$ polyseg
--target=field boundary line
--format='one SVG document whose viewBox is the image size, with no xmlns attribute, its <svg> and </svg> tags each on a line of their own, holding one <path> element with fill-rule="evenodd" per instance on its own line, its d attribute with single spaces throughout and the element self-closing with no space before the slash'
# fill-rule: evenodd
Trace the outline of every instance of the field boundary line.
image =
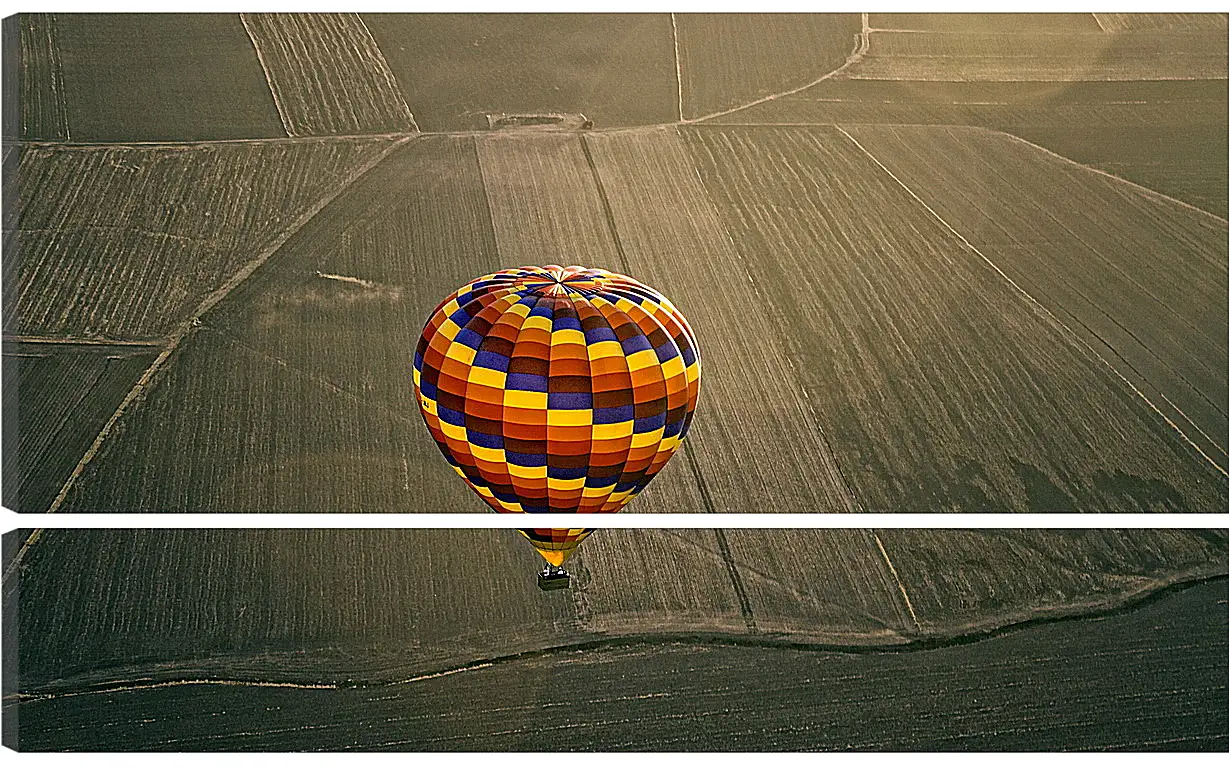
<svg viewBox="0 0 1229 768">
<path fill-rule="evenodd" d="M 1076 161 L 1008 132 L 983 127 L 982 130 L 1004 134 L 1014 140 L 1089 172 L 1101 175 L 1136 189 L 1148 196 L 1179 205 L 1185 208 L 1211 218 L 1224 225 L 1229 225 L 1229 220 L 1218 215 L 1153 189 L 1100 169 Z"/>
<path fill-rule="evenodd" d="M 628 259 L 619 234 L 614 214 L 599 171 L 593 158 L 590 147 L 584 134 L 578 134 L 578 139 L 583 155 L 590 170 L 592 179 L 601 205 L 611 238 L 621 262 L 621 267 L 626 275 L 630 271 Z"/>
<path fill-rule="evenodd" d="M 17 692 L 4 698 L 20 702 L 42 701 L 96 694 L 106 694 L 197 685 L 210 685 L 265 688 L 279 688 L 309 690 L 337 690 L 341 688 L 341 684 L 331 683 L 318 684 L 286 682 L 252 681 L 201 678 L 197 679 L 172 680 L 142 683 L 121 684 L 75 691 L 32 693 Z"/>
<path fill-rule="evenodd" d="M 71 345 L 100 346 L 123 346 L 161 348 L 167 343 L 169 339 L 142 340 L 95 338 L 51 337 L 34 335 L 14 334 L 5 333 L 1 338 L 5 343 Z"/>
<path fill-rule="evenodd" d="M 1188 436 L 1185 431 L 1156 406 L 1150 399 L 1114 366 L 1051 311 L 1005 273 L 990 259 L 953 227 L 919 196 L 851 135 L 838 125 L 833 126 L 886 173 L 962 243 L 980 258 L 1060 329 L 1066 332 L 1069 338 L 1098 360 L 1117 376 L 1192 448 L 1222 475 L 1229 478 L 1229 473 Z"/>
<path fill-rule="evenodd" d="M 41 528 L 35 528 L 18 549 L 9 565 L 5 569 L 3 575 L 2 584 L 7 585 L 10 580 L 12 575 L 20 566 L 28 549 L 35 544 L 42 534 L 45 529 Z"/>
<path fill-rule="evenodd" d="M 885 548 L 876 532 L 873 529 L 869 531 L 875 542 L 885 562 L 897 585 L 916 630 L 920 633 L 923 631 L 919 621 L 906 590 L 905 586 L 888 555 Z"/>
<path fill-rule="evenodd" d="M 1158 393 L 1163 400 L 1177 413 L 1181 415 L 1201 436 L 1228 458 L 1229 458 L 1229 450 L 1219 444 L 1216 440 L 1211 437 L 1183 411 L 1177 406 L 1162 392 L 1158 389 Z"/>
<path fill-rule="evenodd" d="M 400 86 L 377 41 L 365 23 L 360 13 L 353 13 L 365 32 L 371 39 L 372 48 L 380 55 L 377 67 L 395 93 L 400 97 L 401 105 L 405 107 L 405 112 L 415 133 L 421 131 L 409 105 L 404 92 Z"/>
<path fill-rule="evenodd" d="M 129 406 L 141 397 L 148 386 L 187 335 L 198 325 L 200 317 L 225 298 L 282 247 L 298 231 L 360 178 L 378 165 L 390 154 L 398 148 L 413 140 L 413 135 L 391 143 L 334 188 L 332 192 L 323 196 L 298 217 L 262 251 L 240 269 L 225 283 L 205 297 L 193 313 L 167 340 L 167 344 L 126 395 L 69 476 L 46 513 L 55 513 L 61 507 L 78 478 L 97 453 L 104 441 Z"/>
<path fill-rule="evenodd" d="M 867 52 L 869 47 L 869 38 L 868 13 L 861 13 L 862 31 L 856 35 L 857 41 L 854 49 L 847 57 L 845 62 L 835 69 L 804 85 L 788 90 L 768 95 L 739 106 L 690 119 L 681 118 L 680 123 L 685 125 L 720 117 L 803 91 L 829 79 L 860 62 Z"/>
<path fill-rule="evenodd" d="M 178 140 L 140 141 L 85 141 L 14 140 L 8 143 L 32 148 L 92 150 L 131 149 L 157 149 L 180 150 L 189 147 L 231 144 L 248 145 L 277 144 L 301 144 L 313 142 L 339 142 L 346 141 L 406 138 L 421 135 L 421 131 L 413 132 L 400 131 L 387 133 L 345 134 L 331 134 L 245 138 Z M 473 132 L 441 132 L 437 135 L 466 135 Z"/>
<path fill-rule="evenodd" d="M 240 13 L 239 18 L 254 49 L 265 76 L 265 80 L 278 113 L 288 137 L 293 138 L 299 137 L 293 130 L 290 122 L 271 79 L 269 68 L 252 32 L 247 19 L 248 14 Z"/>
<path fill-rule="evenodd" d="M 671 12 L 670 17 L 672 27 L 676 76 L 676 80 L 678 87 L 678 113 L 680 122 L 685 122 L 684 111 L 684 104 L 682 88 L 680 51 L 679 46 L 678 30 L 675 13 Z"/>
</svg>

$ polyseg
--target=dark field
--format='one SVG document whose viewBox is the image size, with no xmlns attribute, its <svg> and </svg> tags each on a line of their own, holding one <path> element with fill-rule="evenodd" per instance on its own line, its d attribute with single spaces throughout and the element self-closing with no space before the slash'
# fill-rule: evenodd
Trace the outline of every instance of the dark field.
<svg viewBox="0 0 1229 768">
<path fill-rule="evenodd" d="M 4 433 L 4 507 L 19 512 L 43 512 L 49 507 L 80 456 L 157 353 L 145 345 L 85 345 L 5 342 L 3 353 Z"/>
<path fill-rule="evenodd" d="M 158 354 L 103 422 L 83 418 L 63 444 L 87 449 L 44 463 L 43 486 L 22 508 L 82 511 L 480 511 L 477 500 L 453 478 L 419 422 L 407 374 L 419 327 L 440 296 L 483 272 L 535 262 L 583 263 L 627 272 L 662 290 L 693 321 L 706 361 L 699 417 L 685 449 L 632 511 L 1219 511 L 1229 506 L 1226 182 L 1229 172 L 1223 15 L 800 15 L 157 15 L 79 16 L 50 14 L 10 18 L 6 136 L 52 139 L 5 146 L 4 327 L 6 341 L 150 342 Z M 596 127 L 483 128 L 490 112 L 586 114 Z M 51 404 L 24 410 L 36 424 L 56 417 Z"/>
<path fill-rule="evenodd" d="M 869 44 L 865 56 L 848 69 L 806 90 L 717 119 L 727 122 L 774 122 L 980 125 L 1012 133 L 1072 159 L 1161 191 L 1224 218 L 1229 212 L 1229 149 L 1226 144 L 1226 16 L 1222 14 L 869 14 Z"/>
<path fill-rule="evenodd" d="M 5 689 L 6 744 L 26 750 L 597 750 L 1224 749 L 1227 740 L 1226 581 L 1222 578 L 1146 596 L 1181 570 L 1187 579 L 1225 572 L 1225 536 L 1190 532 L 724 531 L 735 559 L 759 627 L 739 617 L 726 567 L 703 565 L 714 531 L 599 531 L 581 548 L 572 592 L 544 594 L 532 587 L 533 553 L 513 531 L 48 531 L 30 546 L 5 592 L 6 627 L 19 626 L 20 667 Z M 678 602 L 685 583 L 667 575 L 630 590 L 618 573 L 634 574 L 644 556 L 672 559 L 696 589 L 689 608 Z M 872 576 L 889 550 L 905 587 Z M 921 624 L 884 636 L 879 621 L 908 622 L 913 610 Z M 871 578 L 849 587 L 833 584 L 826 562 L 837 572 Z M 824 634 L 852 620 L 864 634 Z M 915 598 L 905 612 L 890 608 L 906 592 Z M 620 601 L 648 587 L 635 608 Z M 1052 617 L 1091 612 L 1095 616 L 1050 622 Z"/>
<path fill-rule="evenodd" d="M 1058 317 L 1160 407 L 1167 418 L 1179 423 L 1208 456 L 1223 466 L 1229 441 L 1229 337 L 1229 293 L 1202 275 L 1226 271 L 1225 230 L 1218 218 L 1196 214 L 1164 198 L 1140 196 L 1127 203 L 1116 188 L 1087 183 L 1097 177 L 1058 157 L 1024 146 L 1008 135 L 968 129 L 857 126 L 849 130 L 870 155 L 884 162 L 943 219 L 1014 281 Z M 1055 196 L 1084 202 L 1078 209 L 1052 207 L 1050 202 Z M 967 170 L 963 179 L 954 185 L 946 171 L 955 164 Z"/>
<path fill-rule="evenodd" d="M 583 264 L 627 273 L 662 291 L 691 321 L 705 362 L 698 414 L 683 451 L 630 507 L 631 512 L 1215 512 L 1229 508 L 1229 142 L 1225 14 L 404 15 L 24 14 L 4 20 L 3 504 L 29 512 L 483 512 L 487 508 L 455 477 L 421 423 L 410 380 L 412 354 L 425 317 L 443 295 L 483 273 L 533 263 Z M 1229 750 L 1229 542 L 1220 530 L 600 530 L 571 559 L 572 589 L 542 593 L 533 579 L 541 560 L 514 530 L 45 530 L 4 536 L 4 742 L 22 750 L 800 751 L 815 750 Z M 490 130 L 487 114 L 514 116 Z"/>
<path fill-rule="evenodd" d="M 155 340 L 165 338 L 192 315 L 202 301 L 257 258 L 321 200 L 336 192 L 346 179 L 392 145 L 385 139 L 263 144 L 224 143 L 161 147 L 104 146 L 68 148 L 56 145 L 20 146 L 6 165 L 14 201 L 5 209 L 5 276 L 4 333 L 92 340 Z"/>
<path fill-rule="evenodd" d="M 542 594 L 533 582 L 538 556 L 513 530 L 43 530 L 37 534 L 5 578 L 6 624 L 17 636 L 20 689 L 27 692 L 81 690 L 110 680 L 228 678 L 302 683 L 385 682 L 565 644 L 644 635 L 716 635 L 841 646 L 892 646 L 921 639 L 936 642 L 1033 618 L 1101 610 L 1171 583 L 1226 573 L 1226 543 L 1223 531 L 603 530 L 590 537 L 569 565 L 576 583 L 569 592 Z"/>
</svg>

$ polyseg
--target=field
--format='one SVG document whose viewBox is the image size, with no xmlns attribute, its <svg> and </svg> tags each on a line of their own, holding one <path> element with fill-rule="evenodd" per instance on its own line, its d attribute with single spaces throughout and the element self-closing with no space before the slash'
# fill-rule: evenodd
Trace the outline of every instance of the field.
<svg viewBox="0 0 1229 768">
<path fill-rule="evenodd" d="M 38 76 L 11 77 L 6 85 L 14 90 L 6 95 L 6 103 L 15 106 L 14 114 L 5 113 L 4 136 L 39 137 L 54 140 L 67 140 L 69 136 L 62 67 L 58 46 L 58 24 L 56 16 L 51 14 L 25 14 L 4 19 L 5 68 L 14 71 L 35 72 Z"/>
<path fill-rule="evenodd" d="M 1200 458 L 1104 365 L 1090 356 L 1071 335 L 1035 309 L 838 128 L 695 128 L 687 134 L 707 189 L 716 202 L 738 249 L 754 263 L 782 306 L 804 308 L 793 317 L 792 335 L 808 341 L 795 352 L 807 388 L 846 481 L 867 509 L 1144 508 L 1219 509 L 1226 490 L 1218 472 Z M 1155 468 L 1156 475 L 1137 475 L 1143 466 Z"/>
<path fill-rule="evenodd" d="M 1223 79 L 1227 73 L 1224 30 L 1205 28 L 1174 31 L 1156 29 L 1113 33 L 1096 30 L 1083 32 L 1065 31 L 927 31 L 880 28 L 877 15 L 871 15 L 869 47 L 865 57 L 839 76 L 870 80 L 1030 82 L 1176 80 Z"/>
<path fill-rule="evenodd" d="M 610 14 L 578 13 L 559 15 L 529 14 L 482 14 L 465 17 L 463 24 L 449 14 L 363 14 L 363 18 L 394 74 L 420 126 L 427 131 L 473 130 L 486 127 L 484 113 L 583 113 L 601 127 L 670 122 L 678 118 L 678 90 L 670 17 L 666 14 Z"/>
<path fill-rule="evenodd" d="M 285 135 L 255 52 L 236 15 L 212 14 L 59 14 L 55 17 L 57 33 L 53 43 L 62 73 L 66 131 L 75 141 L 151 141 L 273 137 Z M 44 131 L 21 134 L 24 139 L 54 139 L 58 136 Z M 46 74 L 37 70 L 26 75 L 43 82 Z"/>
<path fill-rule="evenodd" d="M 15 171 L 16 202 L 7 213 L 4 233 L 7 269 L 16 271 L 4 307 L 5 333 L 79 338 L 154 339 L 169 335 L 211 291 L 215 290 L 353 172 L 389 146 L 383 139 L 302 143 L 220 144 L 166 147 L 101 146 L 87 149 L 47 145 L 21 146 Z"/>
<path fill-rule="evenodd" d="M 20 512 L 43 512 L 49 507 L 77 461 L 157 352 L 146 345 L 72 345 L 5 341 L 3 355 L 4 431 L 4 507 Z"/>
<path fill-rule="evenodd" d="M 195 321 L 137 407 L 124 416 L 65 497 L 64 510 L 480 511 L 477 500 L 455 480 L 419 423 L 405 374 L 420 324 L 438 298 L 475 275 L 532 261 L 596 264 L 635 274 L 666 293 L 692 319 L 705 359 L 704 410 L 685 452 L 632 507 L 639 511 L 761 511 L 1051 509 L 1218 509 L 1224 504 L 1224 415 L 1214 405 L 1225 389 L 1216 362 L 1226 357 L 1215 331 L 1226 310 L 1206 276 L 1226 270 L 1217 220 L 1056 159 L 1001 134 L 972 130 L 711 126 L 627 131 L 420 137 L 402 146 L 338 195 Z M 1021 172 L 1009 182 L 981 172 L 953 184 L 915 156 L 916 146 L 968 168 L 1011 161 Z M 1045 195 L 1058 188 L 1089 202 L 1083 209 L 1057 211 Z M 157 316 L 181 322 L 199 298 L 191 296 Z M 61 333 L 82 321 L 63 317 L 28 328 Z M 1061 325 L 1003 278 L 1016 279 Z M 1040 215 L 1053 222 L 1041 240 L 1034 235 Z M 958 204 L 968 193 L 983 199 L 980 209 Z M 175 457 L 176 472 L 149 457 Z"/>
<path fill-rule="evenodd" d="M 1150 14 L 1144 20 L 1154 28 L 1117 35 L 1109 22 L 1104 33 L 1090 14 L 979 15 L 870 14 L 869 46 L 861 62 L 814 86 L 715 119 L 722 122 L 853 123 L 977 125 L 1007 131 L 1077 161 L 1123 177 L 1178 198 L 1224 218 L 1229 212 L 1229 147 L 1226 143 L 1225 15 Z M 1057 47 L 1049 56 L 1038 52 Z"/>
<path fill-rule="evenodd" d="M 6 714 L 19 716 L 22 748 L 317 748 L 364 747 L 528 749 L 527 737 L 549 750 L 578 748 L 564 722 L 594 730 L 589 749 L 698 748 L 706 738 L 721 748 L 920 748 L 933 743 L 1001 749 L 1050 744 L 1146 745 L 1162 738 L 1223 741 L 1226 730 L 1214 701 L 1224 696 L 1224 579 L 1128 611 L 1118 608 L 1171 582 L 1225 573 L 1223 532 L 804 530 L 598 531 L 575 558 L 573 590 L 544 596 L 532 584 L 537 555 L 511 530 L 47 531 L 29 546 L 5 587 L 6 625 L 17 627 L 18 683 L 5 699 Z M 889 724 L 901 700 L 930 713 L 907 731 Z M 1084 691 L 1056 712 L 1042 706 L 1059 690 Z M 1046 625 L 1038 620 L 1108 610 L 1104 618 Z M 118 729 L 104 733 L 90 728 L 101 706 Z M 192 713 L 223 710 L 243 717 L 203 721 Z M 1105 722 L 1114 710 L 1136 726 L 1120 729 Z M 666 719 L 648 731 L 633 725 L 651 716 Z M 1023 621 L 1033 622 L 995 637 L 996 629 Z"/>
<path fill-rule="evenodd" d="M 15 600 L 22 690 L 65 691 L 134 675 L 154 681 L 223 676 L 302 683 L 385 682 L 557 646 L 620 637 L 708 635 L 840 646 L 889 646 L 920 640 L 935 642 L 1034 618 L 1103 609 L 1170 583 L 1225 573 L 1226 540 L 1222 531 L 602 530 L 590 537 L 570 564 L 576 585 L 566 593 L 542 595 L 532 577 L 540 559 L 513 530 L 48 530 L 31 543 L 6 583 L 7 599 Z"/>
<path fill-rule="evenodd" d="M 327 14 L 317 15 L 256 13 L 242 15 L 243 26 L 253 41 L 288 136 L 339 135 L 406 132 L 418 129 L 392 73 L 370 33 L 357 14 Z M 320 62 L 328 62 L 328 67 L 321 68 Z"/>
<path fill-rule="evenodd" d="M 1098 13 L 1093 15 L 1098 25 L 1107 31 L 1113 32 L 1130 31 L 1150 31 L 1154 30 L 1177 31 L 1197 30 L 1204 31 L 1227 30 L 1229 19 L 1225 14 L 1203 13 L 1168 13 L 1164 14 L 1142 13 Z"/>
<path fill-rule="evenodd" d="M 862 26 L 859 14 L 755 14 L 722 13 L 718 14 L 675 14 L 680 82 L 680 117 L 690 120 L 699 119 L 784 91 L 802 87 L 841 66 L 857 50 Z"/>
<path fill-rule="evenodd" d="M 585 264 L 627 273 L 659 289 L 689 317 L 705 362 L 698 412 L 683 451 L 630 507 L 629 512 L 1222 511 L 1229 506 L 1229 238 L 1225 15 L 681 15 L 663 14 L 20 15 L 4 22 L 4 504 L 28 512 L 486 512 L 454 474 L 421 424 L 409 377 L 421 323 L 444 295 L 481 274 L 530 263 Z M 861 750 L 1214 749 L 1229 747 L 1228 539 L 1222 530 L 601 530 L 570 560 L 571 590 L 538 591 L 540 559 L 514 530 L 42 530 L 4 536 L 4 741 L 25 750 Z"/>
<path fill-rule="evenodd" d="M 971 129 L 867 127 L 850 128 L 855 139 L 922 199 L 1026 291 L 1056 314 L 1140 389 L 1222 468 L 1229 459 L 1229 385 L 1224 372 L 1229 369 L 1229 299 L 1223 285 L 1208 281 L 1205 275 L 1227 271 L 1224 222 L 1161 197 L 1128 194 L 1122 185 L 1109 185 L 1058 157 L 1026 147 L 1008 135 Z M 1054 198 L 1082 200 L 1080 208 L 1053 207 Z M 968 174 L 954 185 L 947 170 L 957 165 Z M 1000 170 L 1012 163 L 1009 177 Z"/>
<path fill-rule="evenodd" d="M 120 439 L 106 446 L 69 498 L 69 508 L 306 511 L 479 510 L 477 500 L 455 477 L 421 425 L 408 381 L 408 363 L 424 318 L 442 295 L 474 275 L 497 268 L 472 140 L 434 137 L 414 140 L 355 182 L 284 243 L 260 270 L 199 321 Z M 171 473 L 148 458 L 163 455 L 192 470 Z M 204 440 L 192 425 L 210 422 L 212 436 Z"/>
</svg>

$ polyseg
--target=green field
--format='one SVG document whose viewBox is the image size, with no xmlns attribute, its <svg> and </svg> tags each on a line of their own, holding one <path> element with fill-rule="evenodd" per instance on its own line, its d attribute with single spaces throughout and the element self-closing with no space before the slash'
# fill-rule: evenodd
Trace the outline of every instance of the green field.
<svg viewBox="0 0 1229 768">
<path fill-rule="evenodd" d="M 605 530 L 590 536 L 573 562 L 574 584 L 569 592 L 541 593 L 532 582 L 537 556 L 512 530 L 46 530 L 27 549 L 5 583 L 5 622 L 17 647 L 16 682 L 5 696 L 5 716 L 17 716 L 22 749 L 272 749 L 379 748 L 518 750 L 586 748 L 565 722 L 591 730 L 589 749 L 754 748 L 1038 748 L 1042 746 L 1162 746 L 1170 738 L 1195 749 L 1223 742 L 1225 583 L 1223 578 L 1136 609 L 1123 608 L 1169 584 L 1225 574 L 1226 539 L 1222 531 Z M 900 728 L 900 705 L 927 715 Z M 1044 621 L 1091 612 L 1105 616 L 1051 624 Z M 5 536 L 10 556 L 24 533 Z M 634 724 L 664 717 L 651 730 Z"/>
</svg>

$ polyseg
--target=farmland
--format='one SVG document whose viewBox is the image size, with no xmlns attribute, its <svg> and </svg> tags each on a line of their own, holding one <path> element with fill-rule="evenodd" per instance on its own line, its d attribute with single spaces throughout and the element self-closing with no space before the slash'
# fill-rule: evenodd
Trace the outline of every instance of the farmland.
<svg viewBox="0 0 1229 768">
<path fill-rule="evenodd" d="M 13 16 L 4 20 L 4 46 L 6 50 L 6 68 L 36 72 L 41 76 L 12 78 L 9 86 L 14 92 L 6 95 L 6 103 L 15 105 L 17 114 L 5 114 L 5 136 L 13 135 L 63 140 L 69 139 L 62 66 L 58 45 L 58 23 L 54 14 L 26 14 L 21 16 Z"/>
<path fill-rule="evenodd" d="M 122 146 L 67 148 L 50 145 L 21 147 L 15 174 L 17 202 L 5 223 L 4 241 L 17 277 L 3 315 L 5 332 L 81 338 L 152 339 L 167 335 L 210 292 L 222 284 L 348 174 L 388 146 L 387 140 L 372 139 L 259 145 L 223 144 L 157 148 Z"/>
<path fill-rule="evenodd" d="M 723 13 L 719 14 L 676 14 L 681 118 L 697 119 L 739 106 L 773 94 L 807 85 L 819 77 L 840 67 L 857 48 L 862 25 L 859 14 L 752 14 Z"/>
<path fill-rule="evenodd" d="M 476 511 L 482 506 L 453 474 L 421 424 L 409 385 L 408 362 L 424 318 L 443 294 L 475 275 L 498 268 L 472 140 L 424 137 L 401 148 L 297 231 L 252 278 L 202 318 L 159 384 L 113 445 L 106 446 L 68 500 L 70 508 L 307 511 Z M 191 471 L 171 472 L 143 457 L 172 456 Z M 210 422 L 213 437 L 203 440 L 193 424 Z M 362 282 L 338 280 L 323 275 L 354 277 Z M 247 446 L 243 455 L 232 450 L 237 443 Z"/>
<path fill-rule="evenodd" d="M 989 254 L 1010 277 L 1051 310 L 1119 368 L 1222 467 L 1229 458 L 1229 385 L 1224 374 L 1229 368 L 1229 306 L 1224 284 L 1208 281 L 1205 275 L 1227 273 L 1224 222 L 1159 197 L 1132 194 L 1059 158 L 1026 146 L 1004 134 L 969 129 L 866 127 L 850 128 L 855 139 L 911 189 L 923 190 L 923 199 L 947 222 L 984 253 Z M 946 170 L 956 164 L 969 172 L 958 185 L 946 184 Z M 1085 201 L 1080 208 L 1056 208 L 1049 203 L 1056 197 Z M 1010 178 L 998 171 L 1009 162 L 1016 164 Z"/>
<path fill-rule="evenodd" d="M 972 131 L 699 125 L 606 132 L 423 136 L 399 147 L 320 210 L 195 324 L 137 407 L 124 415 L 65 497 L 64 510 L 480 511 L 479 502 L 452 475 L 419 422 L 405 373 L 421 322 L 442 295 L 478 274 L 533 261 L 593 264 L 632 273 L 664 291 L 692 319 L 705 359 L 703 410 L 684 452 L 632 507 L 639 511 L 755 511 L 1053 509 L 1219 509 L 1226 495 L 1224 477 L 1130 387 L 1137 387 L 1215 461 L 1224 423 L 1213 405 L 1225 385 L 1217 375 L 1217 318 L 1225 313 L 1207 276 L 1225 272 L 1217 221 L 1055 159 L 1001 135 Z M 994 179 L 984 174 L 951 188 L 908 149 L 947 136 L 931 148 L 973 168 L 995 154 L 1027 166 L 1041 191 L 1014 204 L 1052 211 L 1045 195 L 1061 184 L 1107 213 L 1049 212 L 1053 233 L 1038 242 L 1010 206 L 988 207 L 1023 191 L 986 189 L 981 209 L 965 206 L 952 232 L 934 212 Z M 1058 325 L 984 262 L 983 252 L 1068 325 Z M 27 327 L 65 331 L 82 321 L 64 316 Z M 161 307 L 162 329 L 196 305 L 185 298 L 180 309 Z M 1087 248 L 1086 258 L 1056 262 L 1055 249 Z M 1144 289 L 1154 269 L 1173 287 Z M 144 316 L 115 332 L 139 337 Z M 1116 262 L 1128 243 L 1141 255 Z M 134 200 L 133 221 L 151 215 Z M 1145 254 L 1172 253 L 1161 266 Z M 158 457 L 176 457 L 171 472 Z"/>
<path fill-rule="evenodd" d="M 868 50 L 856 63 L 821 84 L 715 119 L 724 122 L 772 122 L 978 125 L 1007 131 L 1075 160 L 1124 177 L 1225 217 L 1229 211 L 1225 190 L 1229 187 L 1229 149 L 1226 144 L 1225 18 L 1224 14 L 1127 14 L 1118 22 L 1109 14 L 1079 14 L 869 14 Z"/>
<path fill-rule="evenodd" d="M 551 16 L 540 14 L 483 14 L 468 16 L 463 23 L 448 14 L 363 14 L 363 19 L 393 72 L 420 126 L 428 132 L 485 128 L 484 113 L 582 113 L 602 126 L 624 126 L 674 121 L 678 116 L 678 91 L 670 17 L 666 14 L 611 14 L 577 13 Z"/>
<path fill-rule="evenodd" d="M 15 511 L 42 512 L 50 505 L 74 465 L 156 353 L 144 345 L 73 345 L 34 343 L 12 343 L 5 341 L 3 361 L 4 425 L 4 506 Z"/>
<path fill-rule="evenodd" d="M 867 80 L 1037 82 L 1120 80 L 1124 81 L 1222 79 L 1227 75 L 1223 23 L 1192 24 L 1178 30 L 1160 27 L 1103 30 L 1094 18 L 1090 29 L 1088 16 L 1043 18 L 1039 23 L 1048 28 L 1038 29 L 987 16 L 955 18 L 898 15 L 894 18 L 869 15 L 870 39 L 866 55 L 840 76 Z M 920 17 L 922 24 L 911 23 Z"/>
<path fill-rule="evenodd" d="M 1163 14 L 1145 13 L 1095 13 L 1094 16 L 1098 25 L 1107 31 L 1113 32 L 1162 30 L 1167 31 L 1225 31 L 1229 26 L 1229 18 L 1225 14 L 1203 13 L 1167 13 Z"/>
<path fill-rule="evenodd" d="M 76 473 L 56 510 L 480 511 L 420 427 L 405 374 L 419 326 L 439 297 L 478 274 L 531 262 L 585 263 L 628 272 L 663 290 L 693 321 L 706 362 L 700 415 L 684 452 L 631 508 L 638 511 L 1039 510 L 1220 510 L 1226 499 L 1225 277 L 1224 222 L 997 133 L 915 125 L 1002 122 L 1062 144 L 1114 124 L 1126 128 L 1086 149 L 1111 171 L 1152 177 L 1214 211 L 1225 161 L 1223 74 L 1198 70 L 1223 17 L 1124 18 L 943 16 L 822 16 L 393 16 L 201 16 L 192 18 L 20 16 L 6 33 L 32 52 L 6 93 L 30 90 L 29 115 L 79 141 L 74 96 L 59 113 L 49 95 L 84 88 L 86 70 L 120 84 L 82 30 L 147 39 L 124 67 L 154 85 L 194 62 L 201 80 L 232 66 L 236 106 L 246 103 L 252 65 L 288 139 L 105 146 L 33 141 L 5 148 L 6 190 L 20 202 L 5 209 L 5 334 L 16 341 L 147 342 L 161 352 L 87 453 L 63 459 Z M 959 67 L 997 56 L 986 82 L 869 78 L 867 66 Z M 489 111 L 588 113 L 598 124 L 464 131 Z M 1196 77 L 1192 80 L 1104 80 L 1106 45 L 1133 61 L 1167 53 L 1147 77 Z M 224 42 L 239 33 L 251 44 L 242 56 L 223 44 L 211 71 L 191 44 L 170 56 L 176 34 Z M 1095 64 L 1074 79 L 1020 80 L 1038 60 L 1065 68 L 1082 56 Z M 1166 154 L 1151 151 L 1181 131 L 1195 138 Z M 162 95 L 146 95 L 152 112 L 183 113 Z M 140 138 L 148 132 L 113 119 L 114 130 Z M 322 49 L 347 51 L 318 69 Z M 803 121 L 842 127 L 760 125 Z M 617 131 L 607 125 L 665 122 Z M 358 138 L 295 138 L 341 132 Z"/>
<path fill-rule="evenodd" d="M 255 52 L 236 14 L 57 14 L 55 46 L 62 74 L 68 135 L 78 141 L 156 141 L 272 137 L 285 135 Z M 23 139 L 54 139 L 58 136 L 43 132 L 22 134 Z M 26 75 L 34 80 L 45 81 L 46 74 L 36 69 Z"/>
<path fill-rule="evenodd" d="M 289 136 L 338 135 L 404 132 L 418 129 L 389 67 L 370 33 L 357 14 L 325 14 L 314 16 L 291 14 L 242 14 L 243 25 L 252 40 L 267 77 L 280 116 Z M 320 68 L 320 62 L 329 62 L 328 68 Z"/>
<path fill-rule="evenodd" d="M 811 309 L 794 317 L 793 334 L 809 340 L 797 353 L 804 381 L 846 480 L 864 505 L 873 509 L 1130 508 L 1135 506 L 1219 509 L 1226 493 L 1220 474 L 1197 458 L 1106 366 L 1090 358 L 1068 334 L 1039 314 L 838 129 L 712 128 L 688 131 L 706 187 L 717 202 L 738 250 L 750 256 L 783 305 Z M 880 226 L 882 211 L 892 211 L 892 226 Z M 1070 502 L 1036 496 L 1051 489 Z M 1136 476 L 1142 466 L 1153 467 L 1158 475 Z"/>
<path fill-rule="evenodd" d="M 775 509 L 852 511 L 858 505 L 843 481 L 825 436 L 825 427 L 817 421 L 786 332 L 788 318 L 777 313 L 756 280 L 757 270 L 730 241 L 723 222 L 694 171 L 694 164 L 675 131 L 586 137 L 596 163 L 595 172 L 609 206 L 627 268 L 664 292 L 689 316 L 705 361 L 703 407 L 715 415 L 692 428 L 687 450 L 710 492 L 710 511 L 749 511 L 766 509 L 764 499 L 774 499 Z M 731 311 L 731 307 L 757 307 L 756 312 Z M 689 270 L 688 263 L 706 264 L 706 269 Z"/>
<path fill-rule="evenodd" d="M 1000 749 L 1030 745 L 1128 745 L 1178 737 L 1201 749 L 1226 737 L 1219 701 L 1225 696 L 1224 579 L 1125 611 L 1114 608 L 1171 582 L 1225 573 L 1225 536 L 1217 531 L 705 531 L 605 530 L 588 539 L 574 561 L 572 591 L 543 596 L 532 584 L 536 554 L 511 530 L 50 531 L 30 547 L 5 587 L 6 623 L 18 627 L 18 698 L 6 697 L 6 715 L 18 711 L 22 748 L 338 748 L 337 731 L 363 735 L 354 747 L 525 749 L 532 737 L 544 749 L 577 748 L 563 722 L 585 723 L 599 740 L 586 748 L 693 748 L 723 732 L 681 713 L 725 712 L 726 726 L 762 748 L 919 748 L 931 742 Z M 1104 618 L 1028 626 L 987 640 L 966 636 L 1024 620 L 1108 610 Z M 902 699 L 927 712 L 912 732 L 891 724 Z M 834 715 L 851 702 L 873 700 L 882 722 Z M 1043 703 L 1065 689 L 1082 690 L 1073 711 L 1049 712 Z M 89 728 L 103 705 L 119 730 L 105 734 Z M 637 736 L 633 722 L 665 716 L 663 724 Z M 1123 731 L 1106 721 L 1114 710 L 1137 724 Z M 202 719 L 193 712 L 242 712 L 240 719 Z M 943 712 L 954 713 L 960 728 L 945 726 Z M 492 732 L 491 717 L 503 718 L 502 734 Z M 213 679 L 230 685 L 183 684 Z M 320 721 L 320 706 L 336 714 Z"/>
</svg>

